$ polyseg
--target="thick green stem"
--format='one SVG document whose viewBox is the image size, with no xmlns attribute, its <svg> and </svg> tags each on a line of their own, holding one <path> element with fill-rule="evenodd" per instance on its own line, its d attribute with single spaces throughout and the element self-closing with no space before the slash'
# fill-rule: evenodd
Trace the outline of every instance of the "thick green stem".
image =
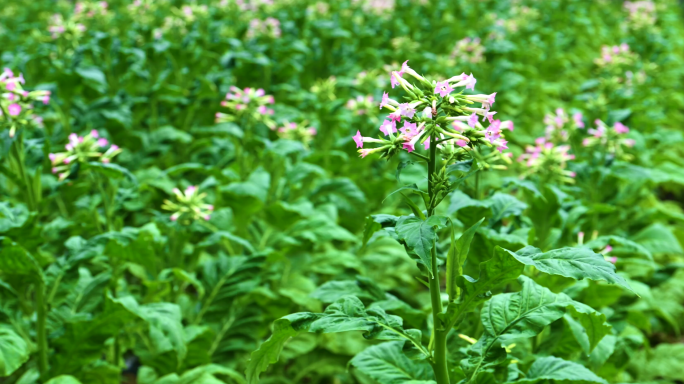
<svg viewBox="0 0 684 384">
<path fill-rule="evenodd" d="M 440 289 L 440 277 L 436 253 L 436 244 L 433 244 L 431 252 L 431 262 L 433 267 L 434 275 L 430 280 L 430 291 L 432 310 L 433 315 L 434 341 L 433 367 L 437 384 L 449 384 L 449 379 L 447 363 L 447 357 L 446 338 L 448 330 L 441 329 L 441 322 L 439 315 L 443 312 Z M 436 154 L 437 150 L 436 139 L 433 134 L 431 138 L 428 167 L 428 192 L 431 202 L 433 201 L 434 191 L 433 187 L 436 165 Z M 428 216 L 434 215 L 434 206 L 428 206 Z"/>
<path fill-rule="evenodd" d="M 37 320 L 36 326 L 38 357 L 38 367 L 41 377 L 46 378 L 48 367 L 48 349 L 46 325 L 47 311 L 45 296 L 46 286 L 41 282 L 36 285 L 35 299 Z"/>
</svg>

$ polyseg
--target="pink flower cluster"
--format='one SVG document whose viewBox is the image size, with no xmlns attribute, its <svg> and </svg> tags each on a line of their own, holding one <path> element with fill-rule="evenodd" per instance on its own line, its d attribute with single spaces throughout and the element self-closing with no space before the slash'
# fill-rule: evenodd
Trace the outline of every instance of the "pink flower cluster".
<svg viewBox="0 0 684 384">
<path fill-rule="evenodd" d="M 625 64 L 630 64 L 634 59 L 634 54 L 630 50 L 629 45 L 625 43 L 621 43 L 623 44 L 612 46 L 602 46 L 601 51 L 601 57 L 594 60 L 597 65 L 601 67 L 608 66 L 613 66 Z"/>
<path fill-rule="evenodd" d="M 632 28 L 637 29 L 653 26 L 657 22 L 656 6 L 654 2 L 650 0 L 644 0 L 640 1 L 625 1 L 623 6 L 628 12 L 628 23 Z"/>
<path fill-rule="evenodd" d="M 31 112 L 34 109 L 33 102 L 42 102 L 44 105 L 49 103 L 51 92 L 46 90 L 30 91 L 23 90 L 25 79 L 20 72 L 16 77 L 10 69 L 4 68 L 0 75 L 0 121 L 5 120 L 10 121 L 10 136 L 13 137 L 17 128 L 17 124 L 24 124 L 32 122 L 39 126 L 42 126 L 42 119 Z"/>
<path fill-rule="evenodd" d="M 353 5 L 361 6 L 362 10 L 366 12 L 371 12 L 380 15 L 387 15 L 393 13 L 395 6 L 395 0 L 352 0 Z"/>
<path fill-rule="evenodd" d="M 370 95 L 366 96 L 358 96 L 355 98 L 348 100 L 345 106 L 357 115 L 363 115 L 367 114 L 369 110 L 373 107 L 374 101 L 373 96 Z"/>
<path fill-rule="evenodd" d="M 454 93 L 457 87 L 473 90 L 477 81 L 473 75 L 462 74 L 439 82 L 430 82 L 410 68 L 406 60 L 398 71 L 390 71 L 392 89 L 399 86 L 411 96 L 407 102 L 401 103 L 389 97 L 388 93 L 384 91 L 379 107 L 391 111 L 378 128 L 386 138 L 377 139 L 362 136 L 359 130 L 353 138 L 362 157 L 372 153 L 382 152 L 384 156 L 390 156 L 399 149 L 412 153 L 418 144 L 423 144 L 425 149 L 429 149 L 432 135 L 441 142 L 454 139 L 458 147 L 466 151 L 474 150 L 474 143 L 482 143 L 495 148 L 501 153 L 507 148 L 507 142 L 502 133 L 502 129 L 514 130 L 512 122 L 503 122 L 492 117 L 497 113 L 490 110 L 495 101 L 496 93 L 489 94 L 463 95 L 462 92 Z M 419 81 L 422 90 L 404 79 L 405 74 Z M 379 143 L 380 147 L 369 149 L 363 149 L 364 143 Z M 478 115 L 491 124 L 486 129 L 480 124 Z M 481 103 L 481 108 L 470 107 L 475 103 Z M 427 97 L 423 90 L 433 94 Z M 436 108 L 439 100 L 439 110 Z"/>
<path fill-rule="evenodd" d="M 583 140 L 582 144 L 586 147 L 600 144 L 608 147 L 609 152 L 615 152 L 615 146 L 623 145 L 629 147 L 633 147 L 636 143 L 635 139 L 625 138 L 622 136 L 629 133 L 630 129 L 620 122 L 616 122 L 613 126 L 612 132 L 607 125 L 600 119 L 595 120 L 596 128 L 589 128 L 587 131 L 591 136 Z"/>
<path fill-rule="evenodd" d="M 197 220 L 202 219 L 208 222 L 214 209 L 213 205 L 204 203 L 207 193 L 199 193 L 199 187 L 192 185 L 182 191 L 177 188 L 173 188 L 173 192 L 176 197 L 177 203 L 166 199 L 162 205 L 162 209 L 174 212 L 170 217 L 170 220 L 175 222 L 181 219 L 181 221 Z"/>
<path fill-rule="evenodd" d="M 268 5 L 272 5 L 274 4 L 273 0 L 235 0 L 235 3 L 241 11 L 257 11 L 260 6 Z"/>
<path fill-rule="evenodd" d="M 470 63 L 475 64 L 484 61 L 484 57 L 485 47 L 481 43 L 480 38 L 476 37 L 476 38 L 465 37 L 457 42 L 451 53 L 450 57 L 457 60 L 460 63 Z"/>
<path fill-rule="evenodd" d="M 547 140 L 558 141 L 567 141 L 569 134 L 567 125 L 571 120 L 572 122 L 568 129 L 584 129 L 585 125 L 582 113 L 578 112 L 574 113 L 570 119 L 563 108 L 557 108 L 554 114 L 546 114 L 543 121 L 546 126 L 545 130 L 546 138 Z"/>
<path fill-rule="evenodd" d="M 543 177 L 551 178 L 563 182 L 574 183 L 575 172 L 566 170 L 567 162 L 575 159 L 575 155 L 569 154 L 570 145 L 556 145 L 552 142 L 548 141 L 545 137 L 540 137 L 535 140 L 535 146 L 526 146 L 525 152 L 518 157 L 517 161 L 525 164 L 527 168 L 520 177 L 526 177 L 532 174 L 538 174 Z"/>
<path fill-rule="evenodd" d="M 123 151 L 116 145 L 112 144 L 105 138 L 101 138 L 97 130 L 93 130 L 85 136 L 79 136 L 74 133 L 70 134 L 68 138 L 68 142 L 65 146 L 65 152 L 53 153 L 48 154 L 53 167 L 52 174 L 59 174 L 59 180 L 64 180 L 70 175 L 70 164 L 76 161 L 84 163 L 95 160 L 104 163 L 110 163 L 113 158 Z M 102 152 L 105 147 L 110 147 Z"/>
<path fill-rule="evenodd" d="M 283 139 L 298 141 L 302 143 L 306 149 L 310 143 L 317 134 L 317 129 L 313 127 L 308 127 L 308 121 L 304 121 L 298 124 L 294 123 L 286 122 L 280 127 L 275 130 L 278 136 Z"/>
<path fill-rule="evenodd" d="M 252 19 L 249 24 L 249 27 L 245 36 L 249 39 L 253 39 L 262 36 L 272 38 L 280 38 L 282 33 L 280 27 L 280 20 L 270 17 L 268 17 L 264 20 L 256 19 Z"/>
</svg>

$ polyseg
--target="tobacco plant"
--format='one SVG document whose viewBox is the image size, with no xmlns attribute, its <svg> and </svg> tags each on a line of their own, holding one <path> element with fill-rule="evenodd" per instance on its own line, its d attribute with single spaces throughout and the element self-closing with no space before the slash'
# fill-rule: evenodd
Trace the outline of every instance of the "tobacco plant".
<svg viewBox="0 0 684 384">
<path fill-rule="evenodd" d="M 384 92 L 380 107 L 392 111 L 379 128 L 385 137 L 363 137 L 359 131 L 354 138 L 362 158 L 375 153 L 388 160 L 404 149 L 426 168 L 427 191 L 416 185 L 403 186 L 394 192 L 402 194 L 413 213 L 407 216 L 375 215 L 367 220 L 364 238 L 368 239 L 380 229 L 403 245 L 408 256 L 416 260 L 422 273 L 418 278 L 429 290 L 431 313 L 423 329 L 404 327 L 405 319 L 392 313 L 403 304 L 392 304 L 391 300 L 373 301 L 368 306 L 353 292 L 337 291 L 338 298 L 321 313 L 302 312 L 289 315 L 275 321 L 273 334 L 252 356 L 247 369 L 248 382 L 257 382 L 259 374 L 276 361 L 285 343 L 302 332 L 327 333 L 362 331 L 364 338 L 388 341 L 367 348 L 352 359 L 350 363 L 363 374 L 381 383 L 394 383 L 412 381 L 447 383 L 454 382 L 515 381 L 524 375 L 523 381 L 556 380 L 603 382 L 597 375 L 576 363 L 551 356 L 536 359 L 532 365 L 518 366 L 514 346 L 522 340 L 535 337 L 554 321 L 566 316 L 573 325 L 573 335 L 588 355 L 611 330 L 605 315 L 563 293 L 555 293 L 536 283 L 524 273 L 527 266 L 546 274 L 576 279 L 602 280 L 631 290 L 629 284 L 615 272 L 615 267 L 601 255 L 586 248 L 572 247 L 544 250 L 531 246 L 510 250 L 497 246 L 479 263 L 468 258 L 473 237 L 485 218 L 478 218 L 457 237 L 454 220 L 437 213 L 440 203 L 452 193 L 469 177 L 491 166 L 492 159 L 507 159 L 502 152 L 507 148 L 500 120 L 494 120 L 493 106 L 496 94 L 467 94 L 466 90 L 475 90 L 476 79 L 471 75 L 462 74 L 440 81 L 426 79 L 408 66 L 408 60 L 400 69 L 391 73 L 392 87 L 399 86 L 404 92 L 402 104 Z M 480 319 L 484 332 L 478 341 L 462 335 L 473 342 L 460 361 L 451 361 L 446 339 L 458 333 L 476 309 L 480 309 Z M 514 281 L 519 288 L 518 292 L 491 294 Z M 448 251 L 439 250 L 440 236 L 448 236 Z M 419 195 L 418 202 L 412 201 L 404 192 Z M 426 156 L 415 150 L 420 145 L 425 146 Z M 374 148 L 363 148 L 366 143 L 376 144 Z M 566 176 L 574 176 L 568 171 L 558 170 Z M 464 274 L 464 266 L 475 274 Z M 397 131 L 396 124 L 402 122 L 404 126 Z M 397 173 L 408 163 L 400 163 Z M 489 151 L 500 156 L 488 156 Z"/>
</svg>

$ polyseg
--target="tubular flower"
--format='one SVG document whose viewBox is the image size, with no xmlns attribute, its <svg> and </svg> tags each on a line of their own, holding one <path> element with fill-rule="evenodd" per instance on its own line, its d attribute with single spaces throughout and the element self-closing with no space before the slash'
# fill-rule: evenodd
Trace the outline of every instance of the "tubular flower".
<svg viewBox="0 0 684 384">
<path fill-rule="evenodd" d="M 510 156 L 502 153 L 507 149 L 507 142 L 502 130 L 513 130 L 513 122 L 493 119 L 496 112 L 490 110 L 495 101 L 496 94 L 463 95 L 465 89 L 473 89 L 476 82 L 475 76 L 463 73 L 441 81 L 430 81 L 408 66 L 408 61 L 404 61 L 400 70 L 391 71 L 393 88 L 400 87 L 406 94 L 402 99 L 406 101 L 401 104 L 384 91 L 379 109 L 390 112 L 379 127 L 381 134 L 378 139 L 362 136 L 358 130 L 353 139 L 362 158 L 378 152 L 381 157 L 388 158 L 403 150 L 412 153 L 422 148 L 428 150 L 435 141 L 443 159 L 447 161 L 458 161 L 476 157 L 483 167 L 489 167 L 489 161 L 502 159 L 505 163 L 510 163 Z M 379 145 L 375 148 L 364 148 L 364 143 L 374 143 Z M 482 108 L 470 107 L 475 103 L 482 103 Z M 483 123 L 478 121 L 481 115 Z M 488 123 L 489 127 L 482 126 Z"/>
<path fill-rule="evenodd" d="M 173 212 L 170 217 L 170 220 L 177 221 L 182 224 L 188 224 L 194 221 L 202 219 L 208 221 L 214 209 L 213 205 L 205 203 L 206 193 L 199 193 L 197 186 L 189 186 L 183 191 L 174 187 L 173 192 L 176 197 L 176 202 L 166 199 L 161 208 L 165 210 Z"/>
<path fill-rule="evenodd" d="M 216 113 L 216 122 L 230 122 L 235 121 L 236 116 L 246 115 L 254 120 L 262 122 L 272 129 L 275 129 L 275 122 L 271 117 L 275 111 L 267 106 L 274 103 L 274 97 L 271 95 L 267 95 L 263 89 L 256 89 L 247 87 L 243 90 L 231 85 L 230 90 L 226 95 L 225 100 L 221 101 L 221 106 L 230 110 L 233 114 Z"/>
<path fill-rule="evenodd" d="M 103 17 L 111 16 L 108 12 L 108 3 L 105 1 L 79 1 L 74 4 L 73 13 L 67 18 L 60 14 L 55 14 L 51 17 L 48 31 L 53 39 L 57 39 L 63 37 L 69 40 L 77 40 L 83 35 L 87 28 L 85 24 L 96 22 L 101 22 Z"/>
<path fill-rule="evenodd" d="M 285 122 L 282 127 L 275 129 L 276 133 L 280 138 L 290 140 L 297 141 L 302 143 L 304 147 L 308 149 L 310 143 L 317 134 L 317 129 L 309 126 L 306 120 L 298 124 L 296 123 Z"/>
<path fill-rule="evenodd" d="M 108 140 L 100 137 L 99 133 L 95 130 L 93 130 L 85 136 L 79 136 L 74 133 L 70 134 L 68 138 L 69 142 L 65 146 L 65 152 L 51 153 L 48 155 L 52 165 L 52 174 L 59 174 L 59 180 L 61 181 L 67 178 L 70 173 L 71 165 L 76 162 L 81 163 L 86 163 L 94 161 L 98 161 L 104 163 L 110 163 L 112 159 L 123 151 L 116 145 L 110 144 Z"/>
<path fill-rule="evenodd" d="M 46 105 L 49 101 L 51 92 L 46 90 L 27 91 L 22 88 L 25 83 L 25 79 L 21 73 L 16 77 L 10 69 L 6 68 L 0 74 L 0 127 L 5 127 L 9 128 L 9 134 L 12 138 L 18 128 L 32 125 L 42 127 L 42 119 L 33 113 L 33 102 L 39 102 Z"/>
<path fill-rule="evenodd" d="M 575 173 L 566 169 L 568 160 L 572 160 L 576 157 L 568 153 L 570 149 L 570 145 L 555 145 L 544 137 L 536 138 L 534 146 L 527 146 L 524 153 L 520 155 L 517 161 L 524 164 L 527 169 L 521 174 L 521 178 L 527 177 L 531 175 L 536 175 L 546 181 L 555 181 L 563 183 L 574 183 Z"/>
<path fill-rule="evenodd" d="M 616 122 L 611 129 L 602 121 L 597 119 L 595 122 L 597 128 L 591 128 L 586 131 L 592 136 L 584 138 L 581 144 L 586 147 L 600 146 L 606 150 L 606 152 L 622 160 L 631 160 L 633 156 L 625 152 L 625 147 L 633 147 L 636 143 L 635 139 L 626 138 L 625 135 L 631 130 L 620 122 Z"/>
</svg>

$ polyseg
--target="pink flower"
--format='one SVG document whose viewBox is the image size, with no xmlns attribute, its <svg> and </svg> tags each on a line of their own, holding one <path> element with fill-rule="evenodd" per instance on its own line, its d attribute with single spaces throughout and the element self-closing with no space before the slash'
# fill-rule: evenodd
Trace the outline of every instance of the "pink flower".
<svg viewBox="0 0 684 384">
<path fill-rule="evenodd" d="M 413 108 L 407 103 L 401 103 L 403 104 L 399 104 L 399 111 L 401 115 L 409 118 L 413 118 L 416 112 L 417 111 Z"/>
<path fill-rule="evenodd" d="M 90 135 L 94 138 L 98 138 L 99 136 L 99 134 L 97 130 L 91 130 Z"/>
<path fill-rule="evenodd" d="M 410 142 L 407 142 L 403 143 L 403 149 L 408 150 L 406 151 L 410 153 L 413 152 L 415 149 L 414 144 Z"/>
<path fill-rule="evenodd" d="M 380 108 L 381 110 L 384 106 L 388 105 L 389 100 L 389 96 L 387 92 L 383 92 L 382 101 L 381 99 Z"/>
<path fill-rule="evenodd" d="M 359 152 L 362 158 L 364 158 L 370 153 L 371 149 L 361 149 Z"/>
<path fill-rule="evenodd" d="M 394 112 L 393 112 L 388 115 L 389 119 L 393 121 L 393 122 L 397 122 L 401 121 L 401 112 L 402 111 L 398 110 Z"/>
<path fill-rule="evenodd" d="M 501 124 L 501 128 L 503 129 L 507 129 L 512 132 L 514 129 L 514 124 L 512 121 L 508 120 L 506 121 L 502 121 Z"/>
<path fill-rule="evenodd" d="M 188 194 L 190 193 L 191 194 L 197 191 L 197 187 L 192 185 L 186 188 L 185 193 Z"/>
<path fill-rule="evenodd" d="M 449 95 L 453 90 L 452 86 L 450 85 L 448 81 L 444 81 L 442 82 L 438 82 L 435 87 L 434 94 L 438 94 L 442 97 L 445 97 Z"/>
<path fill-rule="evenodd" d="M 207 209 L 211 211 L 215 210 L 214 209 L 214 206 L 210 204 L 208 206 L 207 204 Z"/>
<path fill-rule="evenodd" d="M 431 138 L 429 137 L 424 141 L 423 145 L 424 143 L 424 147 L 427 151 L 430 147 L 430 144 Z"/>
<path fill-rule="evenodd" d="M 409 60 L 408 60 L 403 63 L 400 71 L 398 72 L 400 76 L 404 76 L 402 75 L 407 72 L 410 68 L 407 64 Z"/>
<path fill-rule="evenodd" d="M 6 85 L 6 90 L 11 91 L 13 91 L 16 87 L 16 83 L 12 82 L 8 82 Z"/>
<path fill-rule="evenodd" d="M 571 176 L 569 177 L 575 178 L 576 176 L 576 172 L 572 172 L 572 170 L 569 175 Z"/>
<path fill-rule="evenodd" d="M 607 253 L 611 252 L 613 250 L 612 246 L 608 245 L 604 248 L 604 252 Z"/>
<path fill-rule="evenodd" d="M 465 76 L 464 80 L 468 82 L 466 85 L 466 89 L 474 90 L 475 85 L 477 81 L 473 75 L 472 74 Z"/>
<path fill-rule="evenodd" d="M 209 221 L 211 217 L 211 215 L 206 215 L 202 218 L 206 221 Z"/>
<path fill-rule="evenodd" d="M 45 95 L 44 97 L 43 95 L 42 101 L 44 105 L 47 105 L 49 103 L 50 99 L 50 95 Z"/>
<path fill-rule="evenodd" d="M 384 133 L 386 137 L 392 133 L 396 133 L 397 132 L 396 125 L 396 121 L 384 120 L 380 128 L 380 131 Z"/>
<path fill-rule="evenodd" d="M 357 146 L 357 148 L 363 148 L 363 137 L 360 133 L 360 131 L 357 131 L 357 133 L 354 137 L 353 135 L 353 140 L 354 140 Z"/>
<path fill-rule="evenodd" d="M 50 153 L 49 156 L 48 156 L 52 163 L 53 161 L 54 163 L 54 161 L 56 157 L 57 156 L 53 153 Z"/>
<path fill-rule="evenodd" d="M 456 143 L 459 147 L 466 147 L 468 143 L 464 140 L 457 140 Z"/>
<path fill-rule="evenodd" d="M 242 110 L 246 108 L 246 105 L 242 104 L 236 104 L 235 109 L 238 110 Z"/>
<path fill-rule="evenodd" d="M 264 105 L 262 105 L 257 108 L 257 112 L 263 115 L 267 114 L 267 107 Z"/>
<path fill-rule="evenodd" d="M 55 167 L 54 166 L 51 170 L 52 173 L 54 174 L 58 172 L 58 169 Z"/>
<path fill-rule="evenodd" d="M 101 147 L 104 147 L 108 145 L 108 140 L 104 138 L 101 138 L 97 140 L 97 144 Z"/>
<path fill-rule="evenodd" d="M 471 128 L 475 128 L 476 124 L 477 124 L 478 120 L 477 114 L 475 112 L 470 115 L 467 122 L 468 124 Z"/>
<path fill-rule="evenodd" d="M 502 154 L 504 149 L 508 149 L 507 145 L 507 141 L 502 139 L 502 140 L 499 141 L 499 145 L 495 148 Z"/>
<path fill-rule="evenodd" d="M 261 97 L 265 95 L 265 91 L 264 90 L 260 88 L 255 91 L 255 96 L 257 97 Z"/>
<path fill-rule="evenodd" d="M 399 129 L 401 132 L 408 136 L 416 135 L 417 131 L 417 124 L 415 123 L 411 123 L 407 121 L 405 121 L 403 127 Z"/>
<path fill-rule="evenodd" d="M 585 138 L 584 140 L 583 138 L 582 145 L 586 147 L 587 145 L 588 147 L 591 142 L 589 138 Z"/>
<path fill-rule="evenodd" d="M 629 128 L 621 123 L 620 122 L 616 122 L 614 125 L 614 129 L 616 133 L 620 134 L 624 134 L 629 132 Z"/>
<path fill-rule="evenodd" d="M 631 147 L 633 147 L 635 144 L 636 143 L 634 139 L 625 139 L 623 142 L 626 146 Z"/>
<path fill-rule="evenodd" d="M 68 164 L 72 161 L 68 158 L 65 158 L 63 161 L 64 164 Z"/>
<path fill-rule="evenodd" d="M 608 261 L 614 264 L 616 264 L 617 260 L 617 257 L 613 256 L 611 257 L 610 258 L 609 256 Z"/>
<path fill-rule="evenodd" d="M 572 116 L 576 126 L 579 128 L 584 128 L 585 126 L 585 125 L 583 121 L 583 117 L 582 113 L 578 113 L 580 112 L 573 114 L 573 116 Z"/>
<path fill-rule="evenodd" d="M 115 151 L 119 149 L 120 148 L 116 145 L 111 145 L 110 149 L 111 151 Z"/>
<path fill-rule="evenodd" d="M 394 75 L 394 74 L 398 72 L 391 72 L 390 77 L 391 86 L 394 90 L 395 86 L 399 85 L 399 82 Z M 401 76 L 400 74 L 399 76 Z"/>
<path fill-rule="evenodd" d="M 18 116 L 21 112 L 22 109 L 20 105 L 15 103 L 8 105 L 8 111 L 10 116 Z"/>
</svg>

